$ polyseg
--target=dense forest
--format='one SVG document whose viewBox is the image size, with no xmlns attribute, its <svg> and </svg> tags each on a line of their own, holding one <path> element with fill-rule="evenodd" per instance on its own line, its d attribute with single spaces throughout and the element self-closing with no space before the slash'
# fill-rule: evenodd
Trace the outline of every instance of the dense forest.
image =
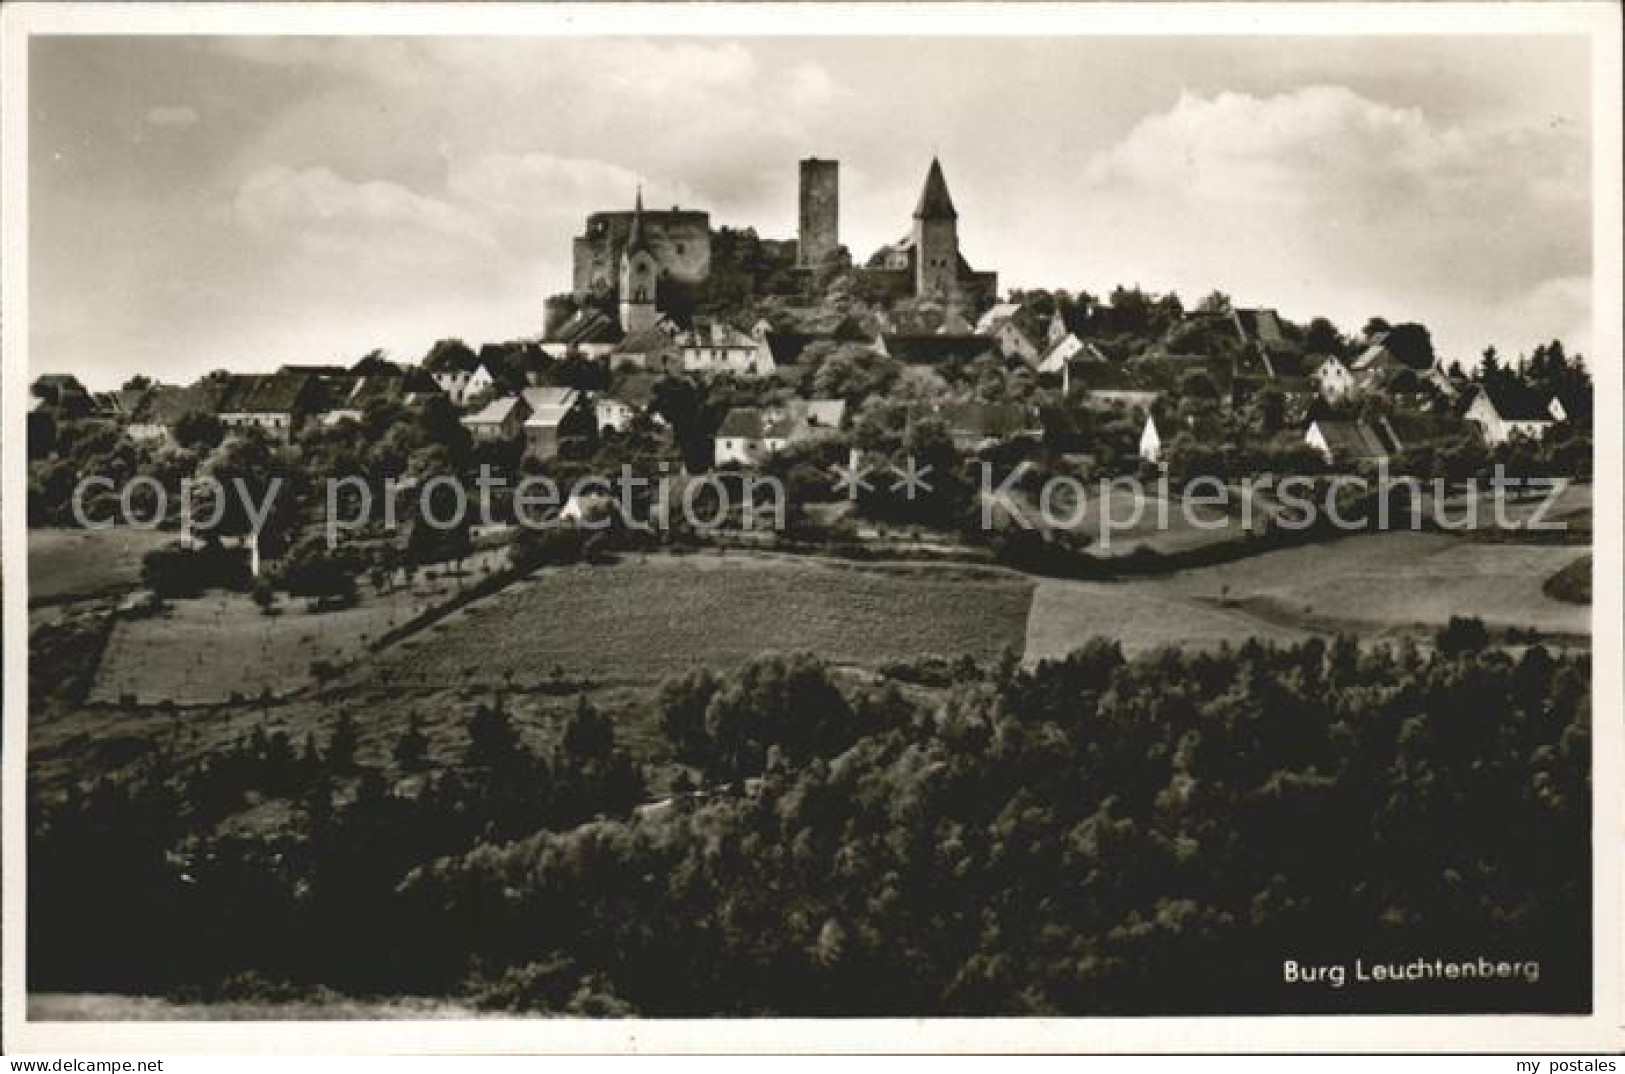
<svg viewBox="0 0 1625 1074">
<path fill-rule="evenodd" d="M 496 1009 L 602 1015 L 1082 1015 L 1380 1010 L 1588 1010 L 1590 1003 L 1589 655 L 1488 649 L 1469 623 L 1456 623 L 1431 645 L 1360 646 L 1351 639 L 1125 657 L 1115 645 L 1094 640 L 1060 663 L 938 666 L 932 676 L 859 678 L 806 656 L 766 656 L 730 674 L 696 671 L 664 685 L 656 701 L 662 728 L 689 772 L 671 796 L 653 801 L 611 722 L 584 699 L 552 749 L 528 748 L 499 701 L 469 712 L 458 762 L 428 771 L 421 732 L 411 725 L 385 764 L 359 764 L 349 719 L 319 743 L 263 732 L 203 761 L 152 755 L 131 771 L 31 803 L 29 948 L 31 990 L 111 990 L 202 997 L 299 995 L 303 990 L 453 996 Z M 1334 990 L 1282 983 L 1281 962 L 1480 957 L 1541 962 L 1540 981 L 1436 982 Z M 265 835 L 223 824 L 252 795 L 291 803 L 290 822 Z"/>
</svg>

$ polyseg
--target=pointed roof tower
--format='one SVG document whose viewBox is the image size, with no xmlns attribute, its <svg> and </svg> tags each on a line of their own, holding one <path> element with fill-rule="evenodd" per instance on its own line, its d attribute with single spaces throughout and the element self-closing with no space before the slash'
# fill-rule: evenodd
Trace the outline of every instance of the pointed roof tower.
<svg viewBox="0 0 1625 1074">
<path fill-rule="evenodd" d="M 918 203 L 913 215 L 918 219 L 957 219 L 957 214 L 948 191 L 939 160 L 934 156 Z"/>
<path fill-rule="evenodd" d="M 641 184 L 638 184 L 634 211 L 625 250 L 627 255 L 637 251 L 649 249 L 642 225 L 643 203 L 641 193 Z"/>
</svg>

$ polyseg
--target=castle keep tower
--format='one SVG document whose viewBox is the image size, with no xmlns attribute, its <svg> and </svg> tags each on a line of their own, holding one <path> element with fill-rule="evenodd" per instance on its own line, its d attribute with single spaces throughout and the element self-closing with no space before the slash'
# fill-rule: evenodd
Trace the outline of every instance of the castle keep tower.
<svg viewBox="0 0 1625 1074">
<path fill-rule="evenodd" d="M 659 318 L 656 302 L 659 266 L 643 231 L 641 186 L 638 192 L 619 274 L 619 302 L 621 329 L 628 335 L 654 327 Z"/>
<path fill-rule="evenodd" d="M 838 171 L 838 161 L 809 158 L 800 161 L 799 219 L 797 268 L 813 268 L 834 258 L 838 249 Z"/>
<path fill-rule="evenodd" d="M 917 297 L 954 297 L 958 292 L 959 254 L 957 234 L 957 214 L 948 191 L 939 162 L 934 156 L 913 217 L 913 241 L 915 261 L 915 293 Z"/>
</svg>

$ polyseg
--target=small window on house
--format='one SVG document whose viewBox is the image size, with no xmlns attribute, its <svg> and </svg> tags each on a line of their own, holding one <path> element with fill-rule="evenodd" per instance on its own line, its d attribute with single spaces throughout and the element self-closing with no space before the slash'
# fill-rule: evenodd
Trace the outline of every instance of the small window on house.
<svg viewBox="0 0 1625 1074">
<path fill-rule="evenodd" d="M 677 243 L 675 247 L 676 253 L 682 256 L 685 252 L 685 244 L 681 243 Z"/>
</svg>

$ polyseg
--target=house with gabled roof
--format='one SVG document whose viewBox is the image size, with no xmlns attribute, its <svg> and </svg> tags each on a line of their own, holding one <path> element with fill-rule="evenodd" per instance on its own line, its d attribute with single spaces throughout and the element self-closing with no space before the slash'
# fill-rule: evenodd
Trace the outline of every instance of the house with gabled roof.
<svg viewBox="0 0 1625 1074">
<path fill-rule="evenodd" d="M 1008 440 L 1022 437 L 1038 440 L 1042 438 L 1044 430 L 1039 414 L 1033 407 L 1019 404 L 974 401 L 940 403 L 934 407 L 935 416 L 942 421 L 950 438 L 961 453 L 974 453 Z"/>
<path fill-rule="evenodd" d="M 423 367 L 433 378 L 438 387 L 455 403 L 461 406 L 476 398 L 493 387 L 495 382 L 493 375 L 477 354 L 465 347 L 443 349 L 429 356 Z"/>
<path fill-rule="evenodd" d="M 1003 323 L 1015 317 L 1022 307 L 1020 303 L 1012 302 L 996 302 L 980 316 L 973 329 L 975 334 L 990 336 L 994 335 Z"/>
<path fill-rule="evenodd" d="M 1188 433 L 1207 445 L 1216 446 L 1228 440 L 1222 421 L 1214 414 L 1187 414 L 1182 418 L 1167 414 L 1159 415 L 1151 411 L 1147 416 L 1138 444 L 1138 455 L 1143 461 L 1162 462 L 1169 444 L 1182 433 Z"/>
<path fill-rule="evenodd" d="M 730 373 L 741 376 L 768 376 L 775 372 L 771 351 L 763 347 L 757 338 L 721 320 L 699 321 L 689 330 L 678 335 L 675 341 L 684 372 L 706 374 Z"/>
<path fill-rule="evenodd" d="M 1556 397 L 1515 383 L 1501 383 L 1493 385 L 1478 385 L 1464 416 L 1479 427 L 1486 443 L 1493 446 L 1507 442 L 1515 437 L 1542 438 L 1556 422 L 1567 419 L 1566 409 Z"/>
<path fill-rule="evenodd" d="M 583 308 L 547 333 L 541 344 L 541 349 L 553 359 L 562 359 L 573 355 L 600 360 L 610 357 L 616 346 L 624 340 L 625 335 L 618 321 L 596 309 Z"/>
<path fill-rule="evenodd" d="M 527 453 L 541 459 L 551 458 L 557 454 L 559 443 L 564 437 L 573 435 L 590 436 L 596 432 L 596 417 L 585 393 L 574 388 L 559 386 L 541 386 L 525 388 L 519 395 L 529 409 L 529 415 L 522 421 Z"/>
<path fill-rule="evenodd" d="M 935 365 L 955 359 L 970 360 L 989 354 L 999 353 L 996 341 L 982 335 L 914 334 L 884 334 L 878 335 L 874 345 L 878 352 L 896 359 L 906 365 Z"/>
<path fill-rule="evenodd" d="M 627 333 L 609 352 L 609 366 L 617 369 L 628 366 L 638 369 L 663 369 L 679 351 L 672 332 L 661 324 Z"/>
<path fill-rule="evenodd" d="M 463 416 L 461 422 L 475 442 L 497 442 L 514 440 L 524 432 L 527 420 L 531 415 L 531 407 L 521 395 L 499 397 L 492 400 L 476 412 Z"/>
<path fill-rule="evenodd" d="M 1231 319 L 1240 337 L 1244 342 L 1264 351 L 1275 349 L 1283 346 L 1288 342 L 1285 333 L 1275 310 L 1266 308 L 1245 309 L 1237 308 L 1232 311 Z"/>
<path fill-rule="evenodd" d="M 731 464 L 752 466 L 792 444 L 831 437 L 838 434 L 845 419 L 846 404 L 844 400 L 793 400 L 778 406 L 732 408 L 713 437 L 714 464 L 719 467 Z"/>
<path fill-rule="evenodd" d="M 319 387 L 316 377 L 301 373 L 276 373 L 272 374 L 228 374 L 217 379 L 222 382 L 222 392 L 216 404 L 216 415 L 222 426 L 228 430 L 257 429 L 274 439 L 289 443 L 303 420 L 314 411 L 319 402 Z"/>
<path fill-rule="evenodd" d="M 1323 398 L 1333 401 L 1346 397 L 1355 387 L 1355 380 L 1350 369 L 1338 356 L 1319 354 L 1306 356 L 1299 369 L 1312 381 Z"/>
<path fill-rule="evenodd" d="M 1352 465 L 1360 463 L 1374 463 L 1388 459 L 1400 448 L 1393 440 L 1391 432 L 1361 420 L 1328 418 L 1316 418 L 1305 432 L 1305 442 L 1319 453 L 1331 465 Z"/>
</svg>

